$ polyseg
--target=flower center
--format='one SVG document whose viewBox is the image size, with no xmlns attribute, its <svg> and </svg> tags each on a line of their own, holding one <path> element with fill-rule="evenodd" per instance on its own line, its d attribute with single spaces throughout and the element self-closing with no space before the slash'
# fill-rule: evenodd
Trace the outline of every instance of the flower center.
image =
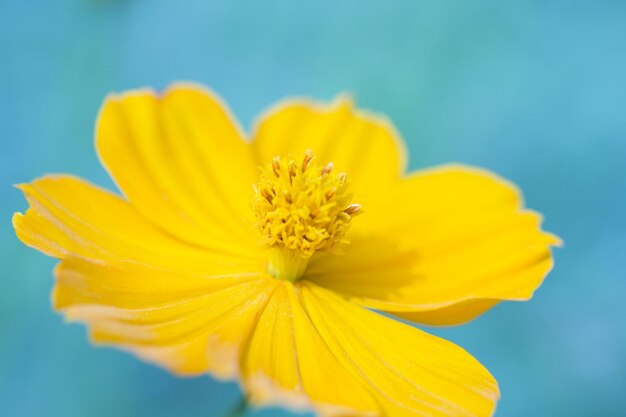
<svg viewBox="0 0 626 417">
<path fill-rule="evenodd" d="M 261 167 L 260 181 L 254 188 L 253 209 L 256 215 L 258 228 L 266 245 L 272 248 L 268 265 L 268 272 L 277 278 L 295 281 L 303 275 L 310 257 L 317 252 L 331 252 L 337 249 L 339 245 L 348 243 L 344 236 L 350 226 L 352 218 L 360 213 L 361 205 L 351 203 L 352 196 L 348 191 L 347 175 L 343 173 L 333 173 L 334 166 L 331 162 L 324 166 L 318 165 L 312 152 L 307 149 L 302 160 L 283 159 L 278 156 L 274 157 L 271 163 Z"/>
</svg>

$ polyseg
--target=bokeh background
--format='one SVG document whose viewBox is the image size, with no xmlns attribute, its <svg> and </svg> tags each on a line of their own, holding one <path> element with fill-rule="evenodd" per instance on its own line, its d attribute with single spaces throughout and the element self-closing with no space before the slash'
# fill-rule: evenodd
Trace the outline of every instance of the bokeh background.
<svg viewBox="0 0 626 417">
<path fill-rule="evenodd" d="M 162 0 L 7 0 L 0 2 L 0 350 L 0 415 L 16 417 L 29 416 L 152 416 L 209 417 L 221 415 L 239 399 L 236 385 L 218 383 L 209 378 L 179 379 L 115 350 L 90 347 L 81 325 L 67 325 L 48 306 L 54 261 L 18 243 L 10 223 L 11 214 L 27 206 L 13 184 L 50 172 L 70 172 L 112 188 L 93 151 L 92 134 L 97 109 L 107 92 L 145 86 L 163 87 L 175 80 L 195 80 L 215 88 L 247 127 L 256 114 L 275 101 L 289 95 L 305 95 L 327 100 L 343 90 L 352 93 L 359 105 L 389 115 L 408 143 L 412 169 L 453 161 L 486 166 L 521 185 L 529 206 L 545 214 L 545 228 L 562 236 L 567 245 L 555 252 L 556 268 L 531 302 L 503 304 L 466 326 L 434 331 L 466 347 L 490 369 L 500 382 L 503 396 L 497 417 L 626 416 L 626 184 L 626 1 L 394 0 L 390 1 L 188 0 L 177 2 Z M 288 416 L 280 410 L 250 411 L 249 416 Z"/>
</svg>

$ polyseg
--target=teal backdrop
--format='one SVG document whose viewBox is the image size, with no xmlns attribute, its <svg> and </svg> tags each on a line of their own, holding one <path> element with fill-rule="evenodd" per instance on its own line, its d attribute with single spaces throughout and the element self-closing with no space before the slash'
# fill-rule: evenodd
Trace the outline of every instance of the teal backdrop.
<svg viewBox="0 0 626 417">
<path fill-rule="evenodd" d="M 468 349 L 490 369 L 500 383 L 502 395 L 497 417 L 613 417 L 626 415 L 626 174 L 626 1 L 395 0 L 383 1 L 167 0 L 2 0 L 0 10 L 0 415 L 14 417 L 34 416 L 91 417 L 209 417 L 221 415 L 239 400 L 236 385 L 219 383 L 208 377 L 181 380 L 113 349 L 90 347 L 81 325 L 69 325 L 49 307 L 54 261 L 19 243 L 13 232 L 10 215 L 27 207 L 19 192 L 10 186 L 47 173 L 70 172 L 107 187 L 112 187 L 93 150 L 94 119 L 106 93 L 144 86 L 163 88 L 174 80 L 194 80 L 212 87 L 225 98 L 246 127 L 263 108 L 288 95 L 304 95 L 326 100 L 341 92 L 350 92 L 360 106 L 389 115 L 407 142 L 412 170 L 452 161 L 487 167 L 521 185 L 529 206 L 545 214 L 545 228 L 562 236 L 566 245 L 555 252 L 556 268 L 531 302 L 502 304 L 466 326 L 433 330 Z M 277 409 L 250 412 L 248 416 L 287 416 Z"/>
</svg>

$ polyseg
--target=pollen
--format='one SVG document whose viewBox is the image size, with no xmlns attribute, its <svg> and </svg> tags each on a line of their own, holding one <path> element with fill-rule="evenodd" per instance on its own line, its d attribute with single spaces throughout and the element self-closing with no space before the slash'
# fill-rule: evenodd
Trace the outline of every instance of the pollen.
<svg viewBox="0 0 626 417">
<path fill-rule="evenodd" d="M 308 259 L 317 252 L 336 252 L 342 244 L 346 244 L 345 234 L 349 228 L 353 217 L 361 213 L 361 205 L 351 203 L 352 195 L 349 191 L 348 177 L 344 172 L 336 173 L 332 162 L 322 165 L 318 164 L 311 150 L 307 150 L 301 160 L 286 159 L 276 156 L 269 164 L 261 167 L 260 181 L 254 188 L 253 208 L 257 221 L 257 227 L 262 236 L 263 243 L 276 250 L 276 261 L 270 263 L 274 273 L 284 275 L 285 265 L 297 263 L 306 265 Z"/>
</svg>

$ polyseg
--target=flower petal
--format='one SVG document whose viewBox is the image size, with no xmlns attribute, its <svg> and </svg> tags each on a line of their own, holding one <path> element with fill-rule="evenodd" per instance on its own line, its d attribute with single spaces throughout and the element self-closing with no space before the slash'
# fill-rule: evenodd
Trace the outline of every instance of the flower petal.
<svg viewBox="0 0 626 417">
<path fill-rule="evenodd" d="M 490 416 L 499 396 L 496 381 L 479 363 L 460 347 L 406 325 L 384 317 L 347 302 L 339 296 L 314 284 L 301 281 L 294 285 L 284 282 L 277 288 L 260 317 L 247 349 L 242 356 L 242 371 L 243 383 L 253 402 L 262 404 L 277 402 L 297 408 L 313 407 L 322 416 L 340 415 L 407 416 Z"/>
<path fill-rule="evenodd" d="M 102 108 L 97 125 L 96 145 L 100 158 L 121 190 L 141 214 L 166 231 L 199 246 L 207 246 L 207 238 L 254 248 L 258 243 L 252 227 L 252 214 L 249 208 L 254 184 L 257 174 L 252 152 L 225 107 L 215 95 L 199 87 L 179 84 L 172 87 L 160 97 L 148 89 L 108 97 Z"/>
<path fill-rule="evenodd" d="M 288 101 L 273 108 L 261 118 L 253 132 L 253 146 L 260 164 L 269 163 L 275 155 L 301 157 L 307 149 L 311 149 L 321 163 L 333 162 L 337 172 L 348 172 L 355 195 L 354 201 L 367 206 L 372 197 L 370 190 L 381 189 L 398 178 L 405 171 L 406 160 L 403 144 L 391 123 L 382 117 L 354 109 L 350 100 L 346 98 L 340 98 L 329 105 L 302 100 Z"/>
<path fill-rule="evenodd" d="M 84 322 L 88 326 L 91 338 L 96 343 L 117 346 L 180 375 L 190 375 L 209 372 L 218 377 L 232 379 L 238 375 L 238 353 L 240 344 L 255 325 L 256 318 L 276 282 L 263 274 L 248 276 L 210 277 L 169 272 L 127 262 L 110 262 L 105 264 L 70 256 L 55 269 L 56 286 L 53 292 L 53 302 L 56 309 L 64 313 L 69 320 Z"/>
<path fill-rule="evenodd" d="M 152 225 L 127 202 L 112 194 L 77 178 L 69 176 L 49 176 L 18 186 L 24 193 L 31 207 L 23 214 L 16 214 L 13 221 L 17 235 L 24 243 L 54 257 L 62 259 L 72 256 L 78 256 L 99 261 L 124 260 L 163 269 L 212 275 L 221 275 L 231 273 L 256 272 L 264 270 L 263 259 L 254 252 L 246 252 L 234 245 L 225 245 L 219 250 L 208 250 L 194 247 L 171 237 Z"/>
<path fill-rule="evenodd" d="M 220 377 L 233 378 L 237 374 L 238 344 L 245 335 L 245 329 L 251 329 L 266 289 L 273 281 L 264 272 L 264 262 L 254 258 L 199 249 L 180 242 L 157 229 L 124 200 L 78 179 L 65 176 L 45 177 L 21 187 L 31 205 L 25 215 L 15 214 L 14 223 L 18 236 L 24 243 L 63 260 L 55 272 L 57 283 L 53 292 L 54 307 L 65 314 L 68 319 L 85 322 L 90 328 L 91 337 L 95 342 L 115 345 L 182 375 L 210 372 Z"/>
<path fill-rule="evenodd" d="M 559 244 L 559 239 L 540 230 L 541 218 L 538 214 L 523 209 L 521 196 L 513 185 L 486 171 L 460 166 L 446 166 L 417 173 L 401 181 L 380 197 L 378 204 L 370 206 L 367 212 L 356 220 L 348 237 L 351 242 L 344 256 L 320 256 L 311 262 L 306 278 L 326 287 L 333 289 L 368 307 L 390 312 L 418 322 L 440 325 L 457 324 L 470 320 L 502 300 L 528 300 L 552 267 L 550 246 Z"/>
<path fill-rule="evenodd" d="M 374 398 L 363 381 L 346 368 L 327 345 L 323 337 L 316 331 L 294 289 L 293 284 L 287 281 L 280 281 L 279 285 L 260 316 L 246 349 L 243 353 L 241 366 L 242 382 L 251 402 L 258 405 L 279 404 L 298 411 L 314 408 L 323 415 L 352 415 L 348 412 L 369 413 L 379 410 Z"/>
</svg>

